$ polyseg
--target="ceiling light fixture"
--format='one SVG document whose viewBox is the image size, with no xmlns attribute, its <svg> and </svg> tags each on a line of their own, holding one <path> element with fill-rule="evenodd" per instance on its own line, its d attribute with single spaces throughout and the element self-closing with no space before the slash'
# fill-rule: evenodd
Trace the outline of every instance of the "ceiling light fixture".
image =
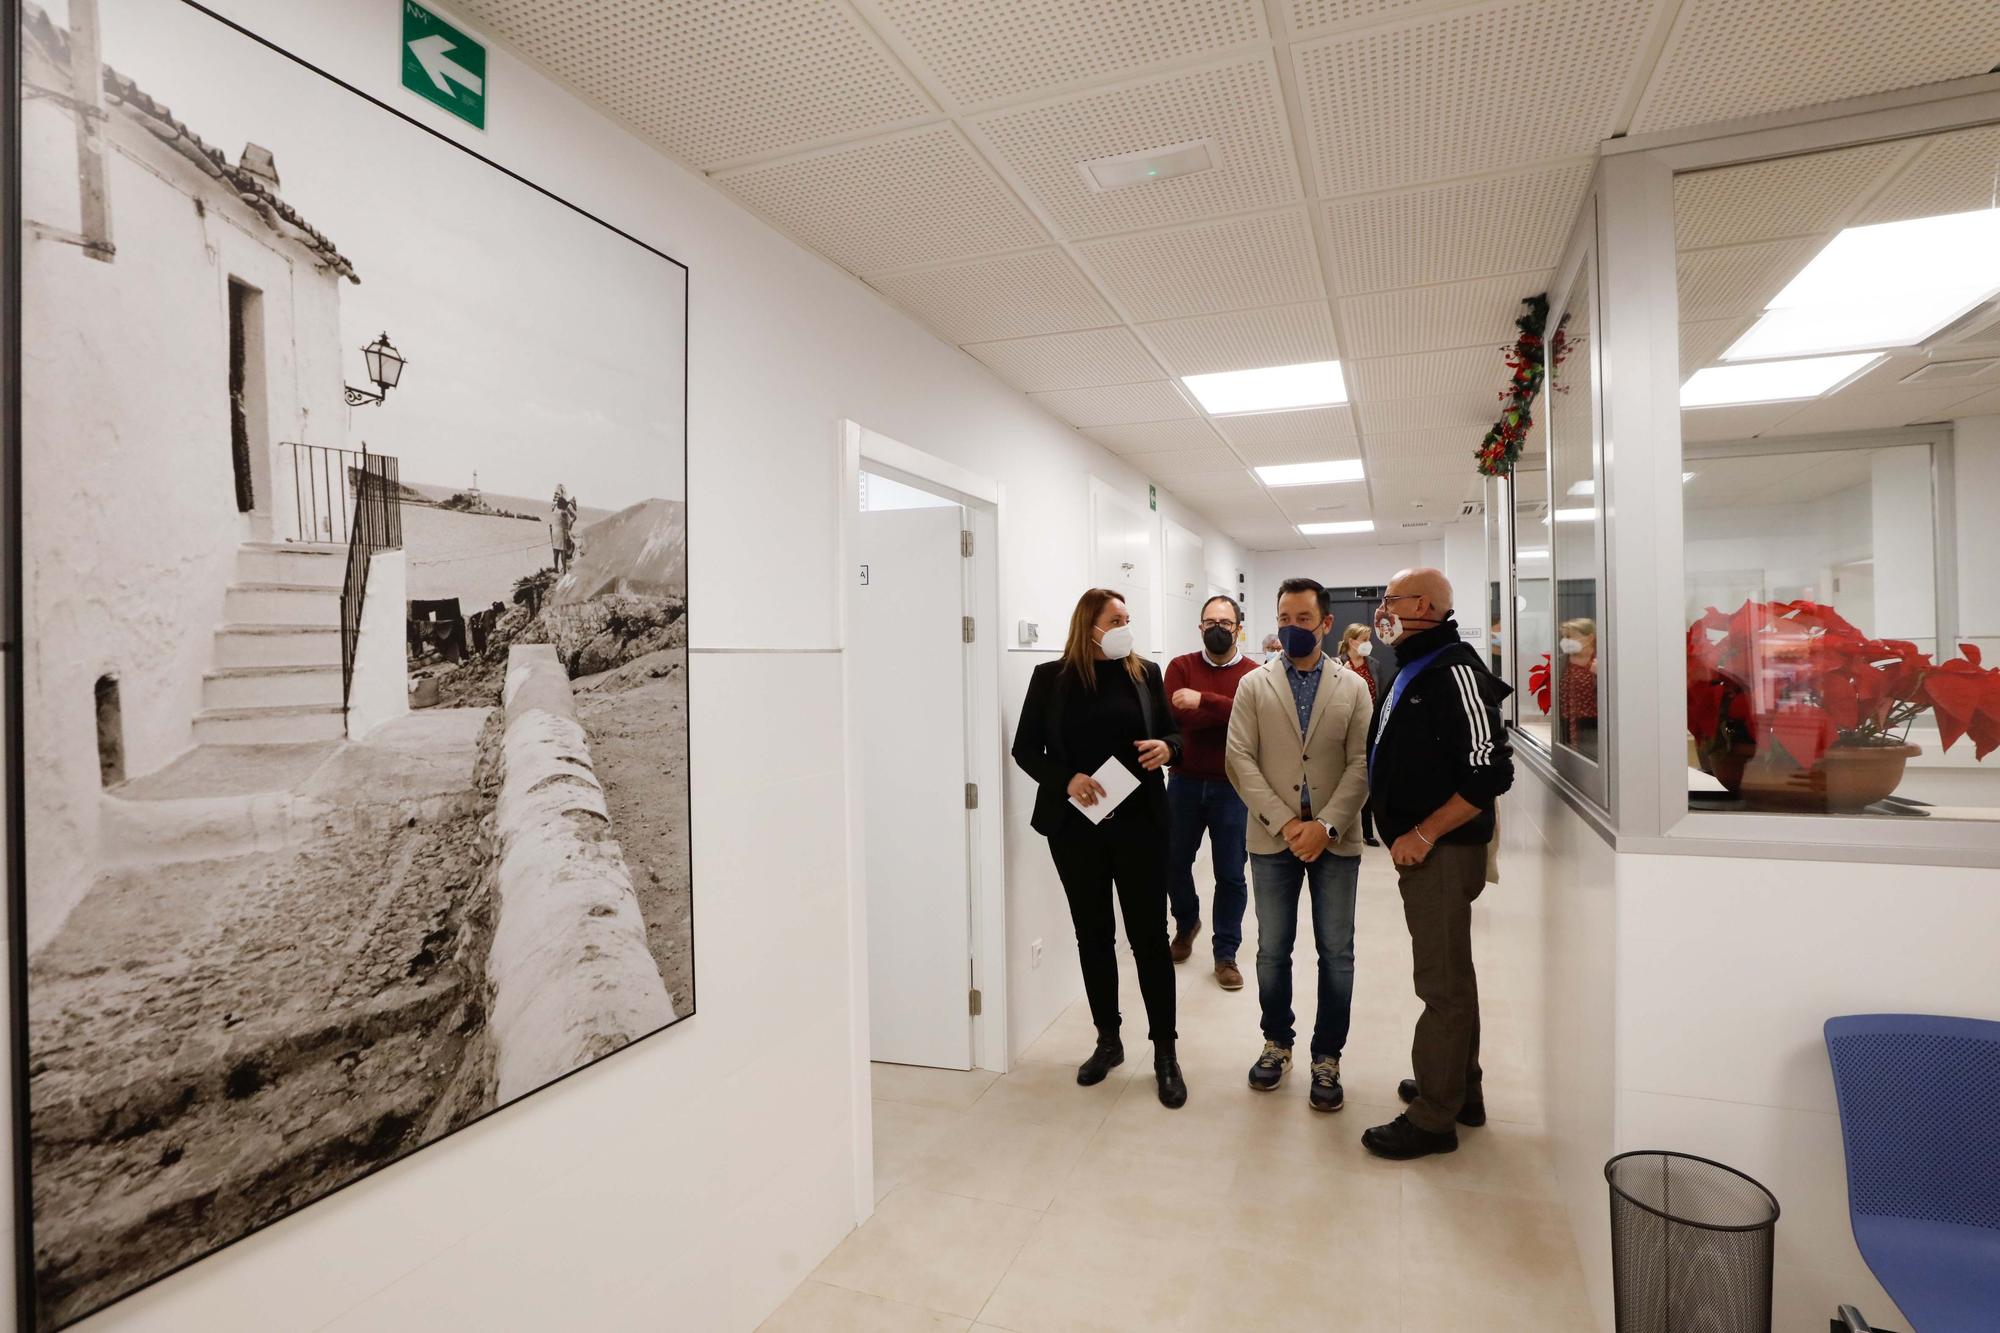
<svg viewBox="0 0 2000 1333">
<path fill-rule="evenodd" d="M 1373 532 L 1375 526 L 1371 520 L 1343 521 L 1301 524 L 1296 527 L 1301 534 L 1309 536 L 1340 535 Z"/>
<path fill-rule="evenodd" d="M 1360 459 L 1318 461 L 1306 463 L 1260 466 L 1253 469 L 1260 480 L 1269 487 L 1285 487 L 1353 482 L 1364 480 L 1364 465 Z"/>
<path fill-rule="evenodd" d="M 1090 189 L 1100 192 L 1122 189 L 1211 169 L 1219 163 L 1214 147 L 1208 140 L 1201 140 L 1161 148 L 1149 149 L 1082 162 L 1078 164 Z"/>
<path fill-rule="evenodd" d="M 1208 414 L 1221 415 L 1284 410 L 1343 404 L 1349 401 L 1339 361 L 1324 361 L 1246 370 L 1183 376 L 1182 381 Z"/>
<path fill-rule="evenodd" d="M 1846 383 L 1883 358 L 1874 352 L 1845 355 L 1711 367 L 1699 370 L 1682 385 L 1680 398 L 1683 409 L 1814 399 Z"/>
<path fill-rule="evenodd" d="M 1847 228 L 1838 234 L 1769 302 L 1762 317 L 1722 355 L 1724 363 L 1914 346 L 2000 292 L 2000 208 Z"/>
</svg>

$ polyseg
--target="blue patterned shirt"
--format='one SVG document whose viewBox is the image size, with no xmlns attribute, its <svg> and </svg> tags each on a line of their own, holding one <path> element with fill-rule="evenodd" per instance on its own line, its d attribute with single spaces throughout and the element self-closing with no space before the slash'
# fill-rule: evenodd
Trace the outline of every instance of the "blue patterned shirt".
<svg viewBox="0 0 2000 1333">
<path fill-rule="evenodd" d="M 1308 732 L 1314 703 L 1323 678 L 1326 656 L 1322 651 L 1311 670 L 1301 673 L 1289 658 L 1286 658 L 1285 669 L 1297 710 L 1302 744 Z M 1300 793 L 1300 806 L 1302 817 L 1311 818 L 1313 806 L 1309 781 L 1302 778 Z"/>
</svg>

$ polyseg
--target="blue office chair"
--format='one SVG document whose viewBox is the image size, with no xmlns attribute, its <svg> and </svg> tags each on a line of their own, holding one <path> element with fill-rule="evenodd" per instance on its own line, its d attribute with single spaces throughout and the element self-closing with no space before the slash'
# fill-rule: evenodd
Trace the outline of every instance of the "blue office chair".
<svg viewBox="0 0 2000 1333">
<path fill-rule="evenodd" d="M 1916 1333 L 1989 1333 L 2000 1328 L 2000 1022 L 1926 1015 L 1876 1014 L 1835 1017 L 1824 1025 L 1844 1138 L 1853 1236 L 1870 1269 L 1915 1327 Z M 1865 1319 L 1845 1305 L 1832 1330 L 1868 1330 Z"/>
</svg>

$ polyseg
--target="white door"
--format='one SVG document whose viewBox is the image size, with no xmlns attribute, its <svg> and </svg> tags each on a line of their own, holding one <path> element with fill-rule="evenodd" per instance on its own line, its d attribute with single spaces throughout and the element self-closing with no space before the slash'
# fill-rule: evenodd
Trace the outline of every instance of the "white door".
<svg viewBox="0 0 2000 1333">
<path fill-rule="evenodd" d="M 966 725 L 967 651 L 963 638 L 962 509 L 953 506 L 862 512 L 857 525 L 859 561 L 866 569 L 866 583 L 857 588 L 849 653 L 862 732 L 863 827 L 868 915 L 872 1058 L 878 1061 L 959 1069 L 971 1068 L 970 968 Z"/>
</svg>

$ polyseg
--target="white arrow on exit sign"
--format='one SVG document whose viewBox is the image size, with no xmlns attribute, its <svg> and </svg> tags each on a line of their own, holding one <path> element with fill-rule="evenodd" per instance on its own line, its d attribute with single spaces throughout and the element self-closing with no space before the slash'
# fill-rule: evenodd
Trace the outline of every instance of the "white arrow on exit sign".
<svg viewBox="0 0 2000 1333">
<path fill-rule="evenodd" d="M 450 59 L 447 53 L 457 48 L 454 43 L 440 33 L 409 41 L 408 48 L 440 92 L 450 96 L 452 90 L 447 80 L 455 80 L 476 95 L 483 92 L 483 81 L 481 77 Z"/>
</svg>

